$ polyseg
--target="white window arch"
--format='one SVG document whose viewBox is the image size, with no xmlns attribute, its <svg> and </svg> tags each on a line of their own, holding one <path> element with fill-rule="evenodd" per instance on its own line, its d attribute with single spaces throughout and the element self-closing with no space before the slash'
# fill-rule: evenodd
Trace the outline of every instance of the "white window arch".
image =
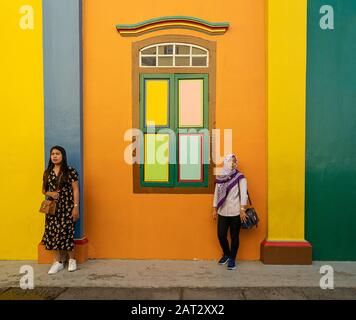
<svg viewBox="0 0 356 320">
<path fill-rule="evenodd" d="M 150 45 L 141 49 L 139 53 L 139 63 L 140 67 L 154 67 L 165 68 L 163 67 L 185 68 L 189 67 L 194 68 L 209 67 L 209 51 L 201 46 L 185 43 L 160 43 L 158 44 Z"/>
</svg>

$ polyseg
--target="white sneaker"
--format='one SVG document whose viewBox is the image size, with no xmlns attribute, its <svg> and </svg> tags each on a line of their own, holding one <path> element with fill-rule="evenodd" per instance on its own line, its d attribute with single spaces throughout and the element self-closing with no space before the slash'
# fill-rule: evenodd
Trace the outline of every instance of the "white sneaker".
<svg viewBox="0 0 356 320">
<path fill-rule="evenodd" d="M 55 274 L 64 268 L 63 263 L 57 262 L 53 263 L 53 264 L 48 272 L 48 274 Z"/>
<path fill-rule="evenodd" d="M 69 272 L 73 272 L 73 271 L 77 270 L 77 264 L 75 259 L 69 259 L 68 270 Z"/>
</svg>

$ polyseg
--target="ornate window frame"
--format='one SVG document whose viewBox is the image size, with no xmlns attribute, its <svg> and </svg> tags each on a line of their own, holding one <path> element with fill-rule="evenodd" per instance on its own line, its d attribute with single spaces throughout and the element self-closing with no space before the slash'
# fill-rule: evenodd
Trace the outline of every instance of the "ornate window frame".
<svg viewBox="0 0 356 320">
<path fill-rule="evenodd" d="M 149 73 L 151 74 L 174 73 L 185 74 L 208 74 L 209 79 L 208 92 L 208 104 L 209 122 L 208 127 L 210 134 L 210 152 L 209 157 L 211 160 L 212 148 L 211 133 L 213 128 L 215 128 L 216 88 L 216 42 L 193 36 L 185 35 L 162 35 L 149 38 L 132 43 L 132 128 L 140 128 L 140 75 Z M 198 46 L 204 48 L 208 51 L 208 55 L 209 63 L 207 67 L 182 67 L 178 68 L 170 66 L 166 67 L 140 67 L 140 50 L 150 46 L 163 44 L 165 43 L 181 43 Z M 182 188 L 172 187 L 144 187 L 140 185 L 140 164 L 136 163 L 132 165 L 133 175 L 133 193 L 156 193 L 179 194 L 185 193 L 192 194 L 212 194 L 214 191 L 214 186 L 213 165 L 210 161 L 208 172 L 208 187 L 186 187 Z"/>
</svg>

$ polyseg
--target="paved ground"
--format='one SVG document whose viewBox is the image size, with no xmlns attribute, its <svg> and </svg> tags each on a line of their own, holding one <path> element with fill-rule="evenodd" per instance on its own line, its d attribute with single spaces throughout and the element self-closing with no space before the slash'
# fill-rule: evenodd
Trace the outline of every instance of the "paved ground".
<svg viewBox="0 0 356 320">
<path fill-rule="evenodd" d="M 275 266 L 265 265 L 260 262 L 240 262 L 236 270 L 228 271 L 225 266 L 220 266 L 214 261 L 110 260 L 90 260 L 84 264 L 79 265 L 79 269 L 72 273 L 64 270 L 55 275 L 49 276 L 47 272 L 50 265 L 39 265 L 34 261 L 0 261 L 0 299 L 133 299 L 195 299 L 199 300 L 218 299 L 329 299 L 349 299 L 356 300 L 356 262 L 315 262 L 310 266 Z M 20 268 L 24 265 L 32 266 L 34 271 L 34 280 L 35 290 L 23 290 L 19 288 L 19 282 L 21 277 Z M 334 271 L 334 290 L 322 290 L 319 285 L 322 275 L 319 269 L 324 265 L 330 265 Z"/>
</svg>

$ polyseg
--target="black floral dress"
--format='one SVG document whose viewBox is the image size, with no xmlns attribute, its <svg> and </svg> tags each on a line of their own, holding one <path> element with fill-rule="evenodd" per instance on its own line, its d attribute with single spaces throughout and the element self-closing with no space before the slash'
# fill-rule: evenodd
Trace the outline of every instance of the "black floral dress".
<svg viewBox="0 0 356 320">
<path fill-rule="evenodd" d="M 45 246 L 46 250 L 63 250 L 72 251 L 74 248 L 74 224 L 72 216 L 72 212 L 74 205 L 74 200 L 73 189 L 71 183 L 78 180 L 78 173 L 73 167 L 69 167 L 69 180 L 63 184 L 61 181 L 61 187 L 59 193 L 59 197 L 57 201 L 56 211 L 55 215 L 50 215 L 46 214 L 45 227 L 44 236 L 43 234 L 42 242 Z M 49 191 L 51 192 L 55 191 L 58 178 L 52 169 L 48 176 Z"/>
</svg>

